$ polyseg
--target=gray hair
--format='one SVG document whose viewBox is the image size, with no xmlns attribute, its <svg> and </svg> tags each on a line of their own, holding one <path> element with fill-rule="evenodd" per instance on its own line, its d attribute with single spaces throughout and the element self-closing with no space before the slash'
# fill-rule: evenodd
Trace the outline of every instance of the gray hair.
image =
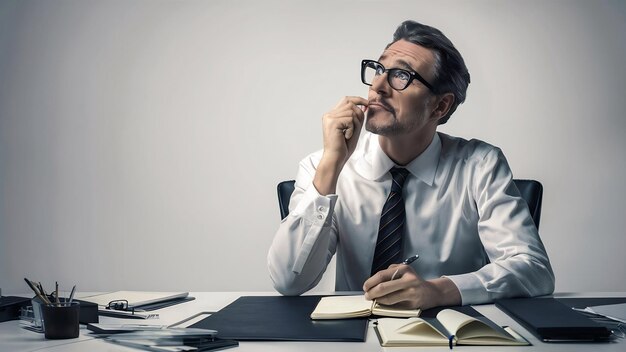
<svg viewBox="0 0 626 352">
<path fill-rule="evenodd" d="M 432 84 L 434 94 L 452 93 L 455 99 L 447 114 L 439 120 L 439 124 L 445 124 L 458 106 L 465 101 L 467 88 L 470 82 L 470 75 L 461 55 L 448 38 L 438 29 L 413 21 L 408 20 L 402 23 L 396 30 L 393 36 L 393 41 L 387 47 L 400 40 L 405 40 L 417 45 L 433 50 L 435 54 L 435 80 Z"/>
</svg>

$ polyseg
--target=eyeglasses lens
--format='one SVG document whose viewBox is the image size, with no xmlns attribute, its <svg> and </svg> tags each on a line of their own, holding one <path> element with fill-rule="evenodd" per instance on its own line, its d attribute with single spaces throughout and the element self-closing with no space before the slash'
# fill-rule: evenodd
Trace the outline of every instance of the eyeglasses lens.
<svg viewBox="0 0 626 352">
<path fill-rule="evenodd" d="M 405 89 L 410 79 L 410 74 L 404 70 L 398 69 L 391 69 L 386 71 L 388 72 L 387 80 L 391 87 L 397 90 L 401 90 Z M 381 65 L 375 62 L 369 62 L 363 67 L 363 72 L 364 84 L 372 85 L 375 79 L 381 76 L 386 72 L 385 68 Z"/>
</svg>

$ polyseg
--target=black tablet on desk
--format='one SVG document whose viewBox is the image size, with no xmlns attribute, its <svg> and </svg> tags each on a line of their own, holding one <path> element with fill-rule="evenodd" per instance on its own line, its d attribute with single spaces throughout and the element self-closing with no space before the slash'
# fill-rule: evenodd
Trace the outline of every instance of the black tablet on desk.
<svg viewBox="0 0 626 352">
<path fill-rule="evenodd" d="M 609 341 L 613 332 L 603 325 L 593 321 L 585 316 L 575 311 L 569 306 L 553 298 L 517 298 L 498 300 L 495 302 L 496 306 L 502 310 L 514 319 L 541 340 L 545 342 L 560 342 Z"/>
</svg>

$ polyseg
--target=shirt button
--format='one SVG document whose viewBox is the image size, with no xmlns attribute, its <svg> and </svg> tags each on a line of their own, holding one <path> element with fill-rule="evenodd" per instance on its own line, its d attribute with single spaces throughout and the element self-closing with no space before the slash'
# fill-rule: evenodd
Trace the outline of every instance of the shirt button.
<svg viewBox="0 0 626 352">
<path fill-rule="evenodd" d="M 317 217 L 317 219 L 321 220 L 325 218 L 324 217 L 322 214 L 318 214 Z"/>
<path fill-rule="evenodd" d="M 325 212 L 326 210 L 327 209 L 323 206 L 320 206 L 316 209 L 321 212 Z"/>
</svg>

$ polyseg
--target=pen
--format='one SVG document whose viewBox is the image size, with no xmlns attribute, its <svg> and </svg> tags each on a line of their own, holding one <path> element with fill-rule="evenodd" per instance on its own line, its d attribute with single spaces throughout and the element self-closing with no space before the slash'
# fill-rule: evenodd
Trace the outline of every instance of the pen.
<svg viewBox="0 0 626 352">
<path fill-rule="evenodd" d="M 408 265 L 410 264 L 419 258 L 419 255 L 417 254 L 413 256 L 407 258 L 401 263 L 400 264 L 404 265 Z M 399 266 L 395 271 L 390 280 L 391 281 L 393 281 L 399 270 Z M 373 307 L 377 304 L 376 300 L 373 300 L 372 307 Z"/>
<path fill-rule="evenodd" d="M 55 302 L 57 306 L 60 306 L 59 293 L 59 289 L 58 282 L 55 282 Z"/>
<path fill-rule="evenodd" d="M 419 258 L 419 255 L 417 254 L 415 255 L 405 259 L 401 264 L 405 265 L 409 265 L 410 264 Z M 392 276 L 390 280 L 390 281 L 394 280 L 399 270 L 399 267 L 398 267 Z"/>
<path fill-rule="evenodd" d="M 70 306 L 73 300 L 73 297 L 75 293 L 76 287 L 76 285 L 74 285 L 71 291 L 69 298 L 69 302 Z"/>
<path fill-rule="evenodd" d="M 41 294 L 35 284 L 34 284 L 29 280 L 26 278 L 24 278 L 24 279 L 27 284 L 35 294 L 44 304 L 49 303 L 49 302 L 46 297 Z"/>
<path fill-rule="evenodd" d="M 49 297 L 45 290 L 44 289 L 41 283 L 42 282 L 38 282 L 38 286 L 42 296 L 45 300 L 44 299 L 44 303 L 51 305 L 52 303 L 49 299 Z"/>
<path fill-rule="evenodd" d="M 419 255 L 417 254 L 415 255 L 410 257 L 406 259 L 401 263 L 407 265 L 409 265 L 410 264 L 419 258 Z"/>
</svg>

